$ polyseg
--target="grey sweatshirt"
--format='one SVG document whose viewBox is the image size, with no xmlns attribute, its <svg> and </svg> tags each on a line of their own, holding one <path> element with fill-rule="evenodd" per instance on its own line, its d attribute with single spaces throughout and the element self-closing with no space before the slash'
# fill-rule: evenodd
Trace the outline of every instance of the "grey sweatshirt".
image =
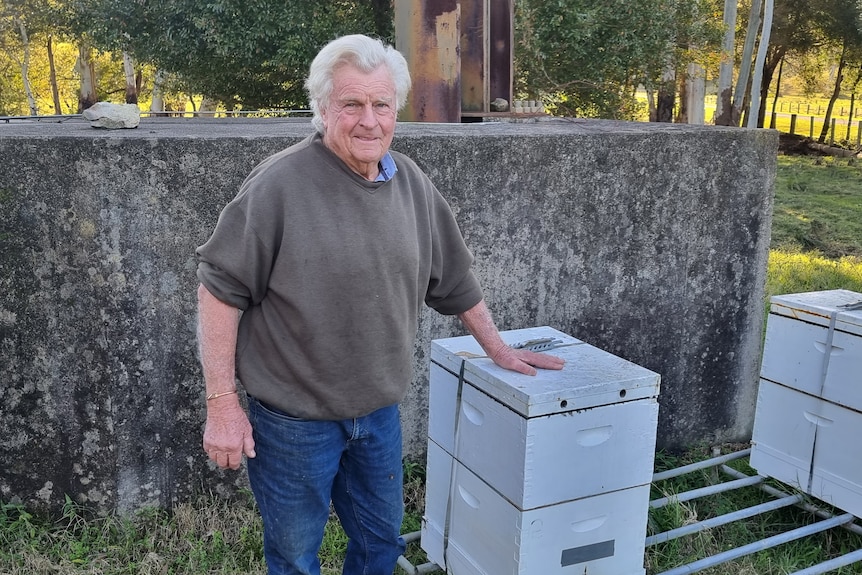
<svg viewBox="0 0 862 575">
<path fill-rule="evenodd" d="M 266 159 L 250 173 L 235 199 L 224 208 L 211 238 L 197 249 L 199 281 L 219 300 L 242 310 L 237 345 L 237 375 L 249 394 L 293 416 L 311 419 L 341 419 L 357 417 L 402 400 L 412 377 L 412 352 L 422 302 L 444 314 L 459 314 L 481 301 L 482 291 L 470 268 L 473 261 L 447 203 L 427 177 L 407 156 L 391 152 L 399 171 L 387 182 L 370 182 L 357 175 L 325 147 L 317 134 Z"/>
</svg>

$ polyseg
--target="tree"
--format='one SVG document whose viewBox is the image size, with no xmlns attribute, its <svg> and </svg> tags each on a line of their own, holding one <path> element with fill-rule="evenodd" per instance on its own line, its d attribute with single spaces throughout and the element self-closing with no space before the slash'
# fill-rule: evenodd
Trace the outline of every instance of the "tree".
<svg viewBox="0 0 862 575">
<path fill-rule="evenodd" d="M 27 101 L 30 115 L 38 115 L 38 109 L 30 78 L 31 56 L 31 38 L 34 34 L 44 31 L 47 23 L 46 16 L 48 12 L 48 6 L 44 0 L 6 0 L 0 4 L 0 31 L 5 49 L 16 58 L 20 71 L 24 94 Z"/>
<path fill-rule="evenodd" d="M 719 69 L 718 90 L 715 125 L 737 125 L 733 118 L 732 93 L 736 29 L 738 0 L 725 0 L 723 15 L 724 35 Z"/>
<path fill-rule="evenodd" d="M 47 54 L 49 65 L 49 77 L 55 114 L 60 115 L 62 112 L 57 78 L 56 65 L 56 61 L 54 55 L 53 40 L 53 36 L 49 34 L 47 37 L 46 46 Z"/>
<path fill-rule="evenodd" d="M 774 4 L 774 0 L 765 0 L 762 26 L 760 42 L 755 63 L 754 74 L 752 78 L 752 107 L 755 112 L 748 120 L 748 127 L 762 127 L 762 123 L 763 113 L 761 109 L 761 99 L 760 94 L 756 89 L 761 83 L 763 72 L 764 63 L 768 49 L 773 22 Z M 762 99 L 765 106 L 765 98 Z"/>
<path fill-rule="evenodd" d="M 516 4 L 516 49 L 517 89 L 524 94 L 542 94 L 561 114 L 629 119 L 636 114 L 635 89 L 641 84 L 654 91 L 665 82 L 673 86 L 670 72 L 685 66 L 692 60 L 692 48 L 711 42 L 711 34 L 703 34 L 710 26 L 711 1 L 704 0 L 611 0 L 603 3 L 590 0 L 519 0 Z"/>
<path fill-rule="evenodd" d="M 824 143 L 829 132 L 834 106 L 840 94 L 848 65 L 852 63 L 858 68 L 862 60 L 862 9 L 856 0 L 819 0 L 822 11 L 820 20 L 824 36 L 841 51 L 835 77 L 835 84 L 827 108 L 823 126 L 819 138 L 819 142 Z M 857 69 L 857 84 L 859 73 Z"/>
<path fill-rule="evenodd" d="M 773 21 L 763 65 L 761 81 L 757 85 L 760 92 L 757 115 L 759 119 L 758 126 L 764 126 L 766 100 L 768 96 L 768 90 L 778 68 L 788 55 L 793 55 L 798 58 L 808 51 L 819 49 L 821 35 L 817 30 L 821 18 L 817 4 L 818 0 L 776 0 L 773 13 Z"/>
<path fill-rule="evenodd" d="M 258 0 L 165 0 L 160 2 L 111 0 L 75 0 L 74 18 L 78 31 L 90 34 L 98 48 L 127 52 L 139 61 L 151 63 L 164 72 L 174 75 L 181 88 L 192 93 L 199 93 L 223 102 L 227 108 L 306 107 L 303 83 L 311 60 L 323 45 L 337 35 L 376 30 L 386 37 L 391 36 L 392 22 L 390 3 L 377 0 L 354 1 Z"/>
</svg>

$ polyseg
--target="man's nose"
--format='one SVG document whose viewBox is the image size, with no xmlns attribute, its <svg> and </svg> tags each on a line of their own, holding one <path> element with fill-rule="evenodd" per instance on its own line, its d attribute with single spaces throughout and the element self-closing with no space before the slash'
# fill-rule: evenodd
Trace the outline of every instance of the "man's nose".
<svg viewBox="0 0 862 575">
<path fill-rule="evenodd" d="M 360 121 L 363 126 L 372 126 L 377 124 L 377 118 L 375 113 L 373 103 L 366 103 L 362 108 L 362 112 L 360 117 Z"/>
</svg>

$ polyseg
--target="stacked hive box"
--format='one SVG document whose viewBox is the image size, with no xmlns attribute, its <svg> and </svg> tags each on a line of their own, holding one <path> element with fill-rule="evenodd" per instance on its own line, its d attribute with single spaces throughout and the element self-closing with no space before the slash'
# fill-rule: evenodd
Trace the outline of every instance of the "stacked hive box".
<svg viewBox="0 0 862 575">
<path fill-rule="evenodd" d="M 752 466 L 759 474 L 773 477 L 857 516 L 862 515 L 862 360 L 862 295 L 844 289 L 772 297 L 767 327 L 750 460 Z"/>
<path fill-rule="evenodd" d="M 541 371 L 533 377 L 506 371 L 489 360 L 471 336 L 432 341 L 426 506 L 421 543 L 429 558 L 453 575 L 565 574 L 626 575 L 643 574 L 643 552 L 657 427 L 659 375 L 548 327 L 502 332 L 507 345 L 552 340 L 556 346 L 548 351 L 567 360 L 563 371 Z"/>
</svg>

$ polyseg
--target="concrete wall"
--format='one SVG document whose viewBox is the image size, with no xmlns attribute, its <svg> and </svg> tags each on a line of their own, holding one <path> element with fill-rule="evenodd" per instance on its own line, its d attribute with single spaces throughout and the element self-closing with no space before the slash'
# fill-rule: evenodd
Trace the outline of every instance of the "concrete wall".
<svg viewBox="0 0 862 575">
<path fill-rule="evenodd" d="M 204 412 L 203 388 L 195 348 L 195 248 L 209 236 L 219 212 L 257 161 L 309 134 L 310 124 L 294 121 L 145 119 L 137 130 L 98 132 L 82 122 L 0 124 L 0 473 L 0 499 L 57 506 L 67 493 L 99 509 L 127 511 L 143 505 L 169 505 L 203 488 L 227 494 L 246 481 L 242 472 L 222 472 L 209 465 L 199 446 Z M 758 369 L 777 137 L 771 131 L 575 120 L 457 125 L 401 124 L 393 147 L 414 157 L 448 198 L 477 257 L 476 268 L 501 330 L 547 324 L 662 374 L 659 444 L 670 449 L 702 441 L 746 440 L 750 436 Z M 430 339 L 463 333 L 456 321 L 425 311 L 416 347 L 415 381 L 404 407 L 405 447 L 409 454 L 423 456 L 427 412 L 427 349 Z"/>
</svg>

